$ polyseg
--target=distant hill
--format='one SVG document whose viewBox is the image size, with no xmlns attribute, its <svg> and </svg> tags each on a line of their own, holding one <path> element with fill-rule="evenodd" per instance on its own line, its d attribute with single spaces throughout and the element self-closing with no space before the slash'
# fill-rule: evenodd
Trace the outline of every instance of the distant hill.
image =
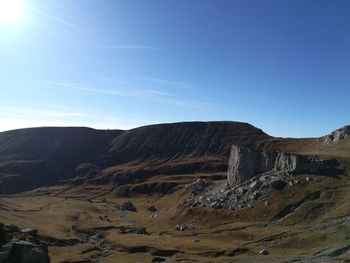
<svg viewBox="0 0 350 263">
<path fill-rule="evenodd" d="M 126 131 L 116 130 L 97 130 L 89 128 L 75 127 L 50 127 L 15 130 L 0 133 L 0 193 L 20 192 L 47 185 L 53 185 L 69 179 L 72 184 L 90 183 L 97 184 L 121 184 L 130 183 L 156 175 L 193 174 L 199 172 L 226 172 L 230 149 L 233 144 L 243 146 L 257 145 L 268 149 L 306 154 L 320 153 L 326 155 L 328 149 L 336 156 L 338 147 L 343 154 L 348 154 L 348 147 L 342 146 L 341 142 L 326 144 L 322 141 L 327 137 L 311 139 L 291 139 L 275 138 L 268 135 L 261 130 L 247 123 L 223 121 L 221 122 L 188 122 L 152 125 Z"/>
<path fill-rule="evenodd" d="M 71 127 L 63 128 L 45 127 L 43 128 L 34 128 L 9 131 L 0 133 L 0 181 L 0 193 L 26 190 L 45 185 L 56 184 L 59 180 L 70 178 L 75 175 L 74 170 L 78 164 L 87 162 L 98 163 L 105 161 L 111 141 L 121 134 L 123 131 L 115 130 L 96 130 L 88 128 Z"/>
</svg>

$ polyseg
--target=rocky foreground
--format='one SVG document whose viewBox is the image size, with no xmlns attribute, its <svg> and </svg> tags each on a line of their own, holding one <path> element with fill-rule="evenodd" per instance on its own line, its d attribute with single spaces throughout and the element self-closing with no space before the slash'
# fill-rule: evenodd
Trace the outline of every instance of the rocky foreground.
<svg viewBox="0 0 350 263">
<path fill-rule="evenodd" d="M 37 237 L 37 231 L 31 228 L 19 228 L 15 226 L 6 224 L 0 224 L 0 263 L 50 263 L 50 258 L 48 254 L 48 248 L 46 244 Z"/>
</svg>

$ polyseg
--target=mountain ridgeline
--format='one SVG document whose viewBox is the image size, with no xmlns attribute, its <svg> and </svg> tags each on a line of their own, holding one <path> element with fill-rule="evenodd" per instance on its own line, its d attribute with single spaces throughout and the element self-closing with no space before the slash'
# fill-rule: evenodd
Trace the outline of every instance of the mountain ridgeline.
<svg viewBox="0 0 350 263">
<path fill-rule="evenodd" d="M 248 147 L 252 146 L 269 147 L 277 145 L 289 151 L 294 151 L 285 145 L 305 145 L 309 147 L 321 144 L 320 139 L 289 139 L 273 138 L 254 126 L 243 122 L 188 122 L 168 124 L 151 125 L 125 131 L 117 130 L 97 130 L 80 127 L 49 127 L 14 130 L 0 133 L 0 193 L 13 193 L 65 182 L 76 184 L 88 183 L 99 184 L 123 184 L 157 175 L 188 174 L 199 172 L 226 172 L 228 161 L 232 145 Z M 293 143 L 285 143 L 286 140 L 293 140 Z M 328 143 L 323 147 L 331 147 Z"/>
</svg>

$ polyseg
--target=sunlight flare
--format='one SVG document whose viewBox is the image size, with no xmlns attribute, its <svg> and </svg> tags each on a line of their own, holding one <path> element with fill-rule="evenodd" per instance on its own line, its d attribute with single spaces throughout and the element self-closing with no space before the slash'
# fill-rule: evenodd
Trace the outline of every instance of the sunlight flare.
<svg viewBox="0 0 350 263">
<path fill-rule="evenodd" d="M 23 16 L 24 14 L 24 4 L 22 0 L 0 0 L 0 25 L 14 24 L 19 22 Z"/>
</svg>

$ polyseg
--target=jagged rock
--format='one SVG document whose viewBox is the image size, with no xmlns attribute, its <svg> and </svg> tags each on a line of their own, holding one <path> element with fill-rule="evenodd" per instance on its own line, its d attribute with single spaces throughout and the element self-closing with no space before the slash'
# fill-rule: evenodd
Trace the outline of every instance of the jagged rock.
<svg viewBox="0 0 350 263">
<path fill-rule="evenodd" d="M 208 187 L 211 183 L 211 181 L 205 180 L 207 179 L 199 178 L 194 182 L 188 185 L 186 185 L 186 189 L 188 189 L 190 190 L 194 193 L 199 193 L 204 191 L 206 187 Z"/>
<path fill-rule="evenodd" d="M 120 208 L 121 210 L 126 211 L 137 212 L 137 210 L 135 206 L 134 206 L 132 202 L 128 201 L 124 203 L 123 203 Z"/>
<path fill-rule="evenodd" d="M 324 143 L 327 144 L 334 143 L 346 138 L 350 135 L 350 125 L 348 125 L 334 131 L 330 134 L 326 135 L 324 138 Z"/>
<path fill-rule="evenodd" d="M 233 187 L 257 175 L 270 172 L 271 173 L 298 173 L 302 172 L 309 173 L 315 173 L 319 172 L 327 167 L 328 161 L 318 157 L 308 157 L 300 155 L 280 152 L 269 152 L 250 147 L 241 147 L 233 145 L 231 149 L 231 154 L 229 159 L 227 179 L 230 186 Z"/>
</svg>

